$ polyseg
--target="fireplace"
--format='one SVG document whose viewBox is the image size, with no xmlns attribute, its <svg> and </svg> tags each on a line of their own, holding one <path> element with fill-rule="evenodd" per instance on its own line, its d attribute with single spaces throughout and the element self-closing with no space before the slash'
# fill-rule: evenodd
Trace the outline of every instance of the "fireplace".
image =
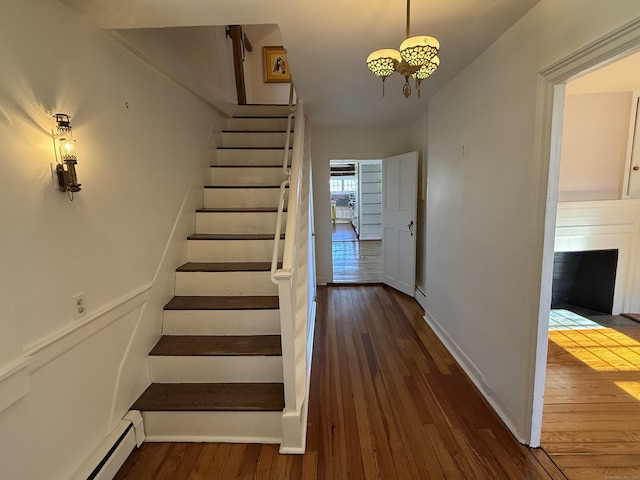
<svg viewBox="0 0 640 480">
<path fill-rule="evenodd" d="M 609 314 L 613 312 L 618 254 L 618 249 L 603 250 L 576 251 L 566 252 L 555 252 L 554 259 L 552 298 L 552 309 L 561 306 L 572 306 Z"/>
</svg>

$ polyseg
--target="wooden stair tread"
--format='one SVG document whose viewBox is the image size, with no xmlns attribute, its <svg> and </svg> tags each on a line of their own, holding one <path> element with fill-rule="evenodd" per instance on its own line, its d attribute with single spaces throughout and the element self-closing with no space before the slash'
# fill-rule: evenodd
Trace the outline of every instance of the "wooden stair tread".
<svg viewBox="0 0 640 480">
<path fill-rule="evenodd" d="M 284 115 L 275 116 L 253 115 L 245 115 L 247 116 L 242 115 L 238 116 L 239 115 L 235 115 L 231 118 L 244 119 L 287 119 L 289 115 Z"/>
<path fill-rule="evenodd" d="M 155 356 L 278 356 L 282 354 L 279 335 L 175 335 L 163 335 L 148 355 Z"/>
<path fill-rule="evenodd" d="M 278 296 L 175 296 L 164 307 L 165 310 L 270 310 L 279 308 L 279 301 Z"/>
<path fill-rule="evenodd" d="M 260 146 L 256 147 L 244 146 L 223 146 L 225 147 L 219 146 L 221 147 L 217 147 L 217 150 L 284 150 L 284 146 L 280 147 L 276 147 Z M 293 147 L 289 147 L 290 150 Z"/>
<path fill-rule="evenodd" d="M 250 107 L 259 107 L 263 106 L 272 107 L 289 107 L 289 104 L 269 103 L 244 103 L 246 104 L 238 105 L 239 110 L 240 109 L 245 106 Z"/>
<path fill-rule="evenodd" d="M 202 233 L 200 234 L 193 234 L 186 238 L 188 240 L 274 240 L 274 234 L 206 234 Z M 281 234 L 280 238 L 284 240 L 284 234 Z"/>
<path fill-rule="evenodd" d="M 261 167 L 270 168 L 282 168 L 282 162 L 275 162 L 271 163 L 246 163 L 242 165 L 238 165 L 239 168 L 263 168 Z M 235 165 L 211 165 L 210 168 L 223 168 L 230 167 L 232 168 L 237 166 Z M 290 168 L 291 168 L 291 165 L 286 165 Z"/>
<path fill-rule="evenodd" d="M 201 213 L 276 213 L 278 209 L 274 206 L 272 207 L 231 207 L 227 208 L 223 207 L 219 208 L 201 208 L 196 210 L 196 212 Z"/>
<path fill-rule="evenodd" d="M 246 165 L 211 165 L 210 168 L 230 169 L 257 168 L 264 168 L 271 169 L 282 168 L 282 164 L 278 165 L 279 164 L 255 165 L 250 165 L 244 164 Z"/>
<path fill-rule="evenodd" d="M 246 189 L 279 189 L 281 185 L 219 185 L 221 186 L 215 185 L 207 185 L 203 187 L 206 189 L 239 189 L 237 188 Z"/>
<path fill-rule="evenodd" d="M 143 393 L 132 406 L 133 410 L 148 411 L 279 411 L 284 409 L 284 389 L 282 383 L 170 383 L 164 384 L 152 383 Z"/>
<path fill-rule="evenodd" d="M 179 272 L 235 272 L 239 271 L 246 272 L 259 272 L 270 271 L 271 267 L 271 262 L 188 262 L 176 269 Z M 277 268 L 281 268 L 282 263 L 280 262 Z"/>
<path fill-rule="evenodd" d="M 229 129 L 222 130 L 222 133 L 269 133 L 267 134 L 276 133 L 286 133 L 286 130 L 262 130 L 258 129 L 244 130 L 230 129 Z"/>
</svg>

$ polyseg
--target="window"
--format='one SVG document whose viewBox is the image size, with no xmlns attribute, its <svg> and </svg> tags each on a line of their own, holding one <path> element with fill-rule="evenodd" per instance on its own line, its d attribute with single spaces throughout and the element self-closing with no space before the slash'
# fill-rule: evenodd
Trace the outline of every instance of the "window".
<svg viewBox="0 0 640 480">
<path fill-rule="evenodd" d="M 344 193 L 355 192 L 357 189 L 357 178 L 354 176 L 347 176 L 343 177 L 330 177 L 330 193 Z"/>
</svg>

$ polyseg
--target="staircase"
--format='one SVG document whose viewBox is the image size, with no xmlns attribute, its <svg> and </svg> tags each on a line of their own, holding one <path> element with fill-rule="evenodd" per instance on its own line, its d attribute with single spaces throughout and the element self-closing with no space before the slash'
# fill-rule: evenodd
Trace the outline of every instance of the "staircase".
<svg viewBox="0 0 640 480">
<path fill-rule="evenodd" d="M 211 184 L 204 187 L 203 209 L 196 210 L 196 232 L 187 238 L 188 262 L 176 270 L 175 295 L 164 308 L 163 335 L 148 356 L 152 383 L 131 408 L 142 412 L 147 441 L 204 441 L 281 443 L 283 435 L 284 388 L 278 288 L 271 280 L 271 266 L 280 184 L 286 177 L 282 167 L 289 106 L 241 106 L 223 132 L 216 165 L 211 167 Z M 278 242 L 279 259 L 283 259 L 283 234 Z"/>
</svg>

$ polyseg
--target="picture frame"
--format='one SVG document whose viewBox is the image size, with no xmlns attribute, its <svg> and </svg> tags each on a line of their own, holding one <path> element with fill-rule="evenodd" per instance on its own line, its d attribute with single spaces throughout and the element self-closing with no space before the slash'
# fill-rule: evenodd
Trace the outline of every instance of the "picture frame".
<svg viewBox="0 0 640 480">
<path fill-rule="evenodd" d="M 264 83 L 291 83 L 291 77 L 289 67 L 286 56 L 286 50 L 281 46 L 265 46 L 263 49 L 263 63 Z"/>
</svg>

